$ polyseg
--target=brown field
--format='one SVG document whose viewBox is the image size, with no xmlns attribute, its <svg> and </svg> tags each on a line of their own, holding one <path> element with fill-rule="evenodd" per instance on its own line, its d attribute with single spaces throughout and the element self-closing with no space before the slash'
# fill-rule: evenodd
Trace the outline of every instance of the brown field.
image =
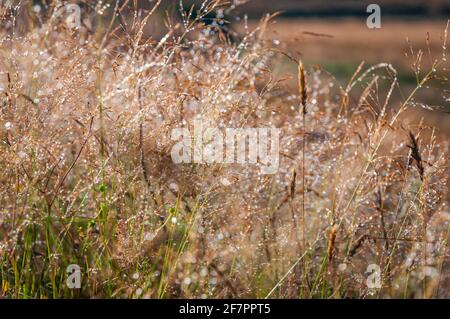
<svg viewBox="0 0 450 319">
<path fill-rule="evenodd" d="M 269 35 L 279 40 L 289 51 L 298 52 L 303 59 L 316 63 L 338 63 L 349 62 L 358 63 L 363 60 L 370 64 L 389 61 L 406 69 L 410 67 L 410 59 L 405 58 L 405 53 L 409 53 L 411 44 L 417 50 L 427 51 L 426 41 L 428 32 L 431 50 L 436 56 L 442 54 L 442 37 L 447 21 L 443 17 L 435 21 L 420 21 L 382 20 L 382 29 L 367 29 L 364 18 L 358 19 L 338 18 L 324 19 L 298 19 L 279 19 L 269 27 Z M 425 58 L 424 63 L 429 64 L 429 60 Z"/>
</svg>

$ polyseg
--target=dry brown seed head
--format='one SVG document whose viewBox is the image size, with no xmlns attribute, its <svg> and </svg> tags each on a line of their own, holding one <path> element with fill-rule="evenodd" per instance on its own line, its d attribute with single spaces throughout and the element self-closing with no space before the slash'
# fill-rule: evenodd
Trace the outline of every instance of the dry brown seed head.
<svg viewBox="0 0 450 319">
<path fill-rule="evenodd" d="M 307 101 L 307 96 L 306 77 L 305 72 L 302 61 L 299 61 L 298 68 L 298 74 L 299 92 L 301 99 L 302 110 L 303 114 L 307 113 L 306 105 Z"/>
</svg>

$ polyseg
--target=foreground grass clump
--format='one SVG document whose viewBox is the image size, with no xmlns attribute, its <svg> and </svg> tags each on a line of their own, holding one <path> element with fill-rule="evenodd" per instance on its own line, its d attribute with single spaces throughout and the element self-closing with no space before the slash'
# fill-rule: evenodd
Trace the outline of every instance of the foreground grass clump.
<svg viewBox="0 0 450 319">
<path fill-rule="evenodd" d="M 435 53 L 431 70 L 420 70 L 421 53 L 411 53 L 418 86 L 411 92 L 401 91 L 394 66 L 386 63 L 357 69 L 347 85 L 342 85 L 318 66 L 308 72 L 299 64 L 299 92 L 290 92 L 276 72 L 278 60 L 286 57 L 263 36 L 270 18 L 263 19 L 257 29 L 248 32 L 235 43 L 217 29 L 203 24 L 201 18 L 224 7 L 215 1 L 205 3 L 194 16 L 184 11 L 176 18 L 166 20 L 167 34 L 157 39 L 144 37 L 143 29 L 158 11 L 115 5 L 108 8 L 83 8 L 83 25 L 71 30 L 60 16 L 52 15 L 53 5 L 41 11 L 31 8 L 2 8 L 0 46 L 0 297 L 14 298 L 104 297 L 109 298 L 219 298 L 258 297 L 300 298 L 387 297 L 427 298 L 448 297 L 449 284 L 448 243 L 450 225 L 448 185 L 448 142 L 437 139 L 435 130 L 421 125 L 406 127 L 401 123 L 403 113 L 417 103 L 416 94 L 431 81 L 445 82 L 448 69 L 445 31 L 443 52 Z M 280 127 L 280 169 L 273 175 L 261 175 L 259 165 L 193 164 L 175 165 L 171 158 L 171 129 L 182 127 L 191 128 L 198 113 L 218 127 Z M 66 284 L 68 265 L 80 265 L 82 282 L 80 289 L 70 289 Z M 380 267 L 379 288 L 371 288 L 373 265 Z M 102 10 L 116 13 L 107 19 Z"/>
</svg>

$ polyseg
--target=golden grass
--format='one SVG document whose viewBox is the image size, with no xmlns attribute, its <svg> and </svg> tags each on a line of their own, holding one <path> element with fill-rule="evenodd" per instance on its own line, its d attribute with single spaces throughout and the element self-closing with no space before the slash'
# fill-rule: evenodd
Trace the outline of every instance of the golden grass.
<svg viewBox="0 0 450 319">
<path fill-rule="evenodd" d="M 335 298 L 354 297 L 447 298 L 449 289 L 448 239 L 449 235 L 448 142 L 436 140 L 435 129 L 424 125 L 408 126 L 398 120 L 415 101 L 416 93 L 436 78 L 445 81 L 447 50 L 434 51 L 432 68 L 417 70 L 418 87 L 408 93 L 401 88 L 393 65 L 360 66 L 345 87 L 321 68 L 299 68 L 300 91 L 291 92 L 272 70 L 283 56 L 265 32 L 271 19 L 266 17 L 238 43 L 231 43 L 201 23 L 201 17 L 222 5 L 211 0 L 194 19 L 187 14 L 167 19 L 167 34 L 160 39 L 146 38 L 141 31 L 152 18 L 152 11 L 122 17 L 121 7 L 113 5 L 105 11 L 118 13 L 102 17 L 92 8 L 84 8 L 85 23 L 77 31 L 67 28 L 62 18 L 32 13 L 31 8 L 24 8 L 14 22 L 27 24 L 16 30 L 9 14 L 3 15 L 0 42 L 0 296 L 8 298 L 63 298 L 92 297 L 115 298 Z M 172 128 L 191 127 L 197 113 L 220 127 L 279 127 L 282 131 L 280 143 L 280 169 L 275 175 L 261 175 L 258 165 L 174 164 L 170 156 Z M 68 289 L 66 267 L 78 263 L 82 273 L 81 289 Z M 381 289 L 370 289 L 366 284 L 368 265 L 380 265 Z M 137 10 L 131 1 L 123 10 Z"/>
</svg>

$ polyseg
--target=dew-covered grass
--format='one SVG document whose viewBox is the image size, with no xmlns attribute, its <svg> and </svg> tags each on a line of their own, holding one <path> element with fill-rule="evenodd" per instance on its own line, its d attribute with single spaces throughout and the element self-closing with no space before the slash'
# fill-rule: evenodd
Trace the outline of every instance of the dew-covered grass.
<svg viewBox="0 0 450 319">
<path fill-rule="evenodd" d="M 448 244 L 450 225 L 448 182 L 448 141 L 433 127 L 402 122 L 404 111 L 422 105 L 416 94 L 434 80 L 448 87 L 447 29 L 442 28 L 442 50 L 435 52 L 409 51 L 416 88 L 403 90 L 394 64 L 359 65 L 344 84 L 320 66 L 297 68 L 299 60 L 282 51 L 264 32 L 274 17 L 264 17 L 256 28 L 248 28 L 244 34 L 232 41 L 216 27 L 202 24 L 202 16 L 228 9 L 217 1 L 206 1 L 196 14 L 172 12 L 165 21 L 166 36 L 151 38 L 143 31 L 156 11 L 133 8 L 133 1 L 102 7 L 83 6 L 81 27 L 71 30 L 62 16 L 52 15 L 56 2 L 48 1 L 49 6 L 38 10 L 30 5 L 0 8 L 0 297 L 11 298 L 449 298 L 449 278 Z M 280 169 L 274 174 L 262 174 L 258 164 L 174 164 L 171 158 L 171 131 L 179 127 L 191 128 L 198 113 L 218 127 L 280 127 Z M 72 290 L 67 284 L 67 266 L 75 264 L 81 268 L 81 288 Z M 287 55 L 296 72 L 282 75 L 272 72 Z M 304 72 L 305 86 L 293 91 L 285 82 L 297 80 L 297 70 Z M 380 288 L 370 288 L 374 274 L 370 265 L 379 267 Z M 421 69 L 421 59 L 432 59 L 432 68 Z M 433 113 L 446 110 L 429 106 Z M 449 97 L 446 89 L 438 94 Z"/>
</svg>

